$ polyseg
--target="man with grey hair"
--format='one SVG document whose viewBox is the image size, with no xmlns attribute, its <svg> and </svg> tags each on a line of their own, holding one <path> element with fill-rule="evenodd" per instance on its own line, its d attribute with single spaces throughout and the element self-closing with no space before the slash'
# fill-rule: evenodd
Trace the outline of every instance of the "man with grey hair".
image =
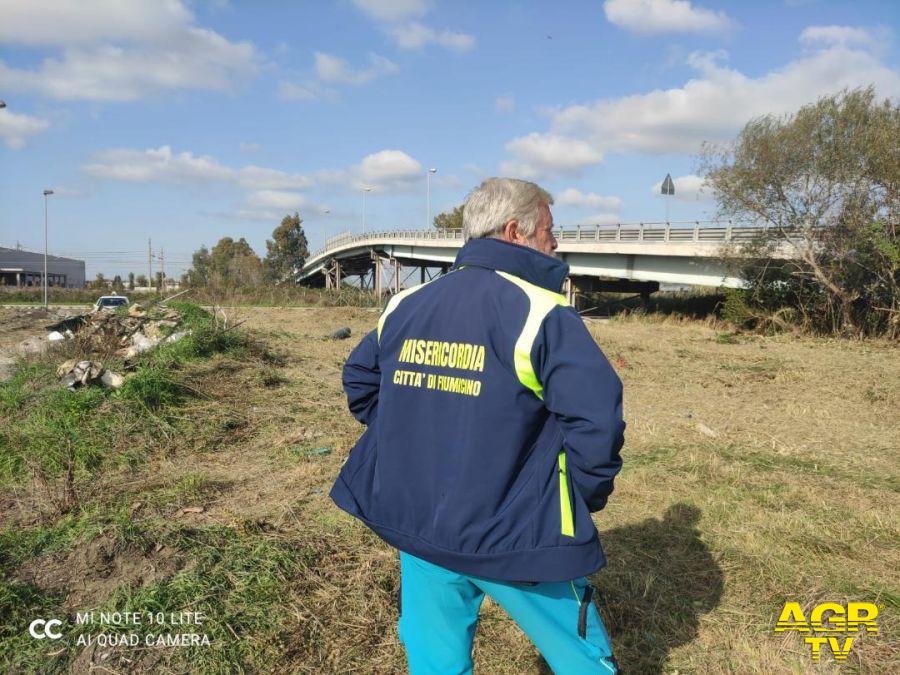
<svg viewBox="0 0 900 675">
<path fill-rule="evenodd" d="M 488 594 L 518 623 L 556 673 L 617 672 L 610 641 L 593 600 L 593 588 L 586 577 L 606 564 L 591 513 L 604 508 L 620 468 L 624 429 L 621 382 L 574 310 L 559 292 L 569 267 L 555 256 L 551 195 L 532 182 L 492 177 L 470 193 L 464 205 L 463 226 L 466 240 L 449 274 L 393 296 L 372 332 L 354 349 L 343 369 L 343 383 L 352 415 L 368 427 L 351 452 L 331 492 L 332 499 L 400 551 L 401 580 L 399 632 L 412 673 L 472 673 L 471 650 L 481 602 Z"/>
</svg>

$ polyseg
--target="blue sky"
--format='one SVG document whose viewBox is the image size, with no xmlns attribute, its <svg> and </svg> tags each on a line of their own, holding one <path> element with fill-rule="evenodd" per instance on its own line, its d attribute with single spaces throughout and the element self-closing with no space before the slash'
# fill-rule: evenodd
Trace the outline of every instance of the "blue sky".
<svg viewBox="0 0 900 675">
<path fill-rule="evenodd" d="M 754 115 L 787 112 L 840 88 L 874 84 L 881 96 L 900 97 L 897 37 L 900 3 L 811 0 L 731 2 L 672 0 L 545 1 L 355 0 L 283 2 L 149 0 L 0 0 L 0 127 L 0 245 L 43 249 L 43 188 L 50 188 L 50 250 L 87 259 L 89 275 L 146 271 L 147 238 L 165 251 L 167 274 L 177 275 L 188 266 L 191 252 L 224 236 L 245 237 L 262 256 L 265 240 L 284 214 L 298 210 L 314 249 L 326 234 L 362 229 L 362 188 L 369 186 L 365 218 L 369 229 L 426 226 L 426 169 L 432 166 L 432 215 L 456 205 L 485 176 L 508 175 L 533 179 L 554 193 L 556 225 L 663 220 L 666 206 L 653 189 L 668 171 L 677 179 L 671 220 L 707 219 L 716 208 L 703 192 L 696 159 L 702 141 L 727 142 Z"/>
</svg>

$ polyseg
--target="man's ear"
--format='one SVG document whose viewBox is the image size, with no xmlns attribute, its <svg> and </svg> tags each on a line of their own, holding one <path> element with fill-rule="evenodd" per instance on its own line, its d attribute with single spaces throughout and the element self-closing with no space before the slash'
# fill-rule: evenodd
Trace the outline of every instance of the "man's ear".
<svg viewBox="0 0 900 675">
<path fill-rule="evenodd" d="M 503 229 L 503 238 L 507 241 L 514 243 L 518 243 L 522 239 L 519 234 L 518 229 L 518 220 L 510 220 L 505 225 Z"/>
</svg>

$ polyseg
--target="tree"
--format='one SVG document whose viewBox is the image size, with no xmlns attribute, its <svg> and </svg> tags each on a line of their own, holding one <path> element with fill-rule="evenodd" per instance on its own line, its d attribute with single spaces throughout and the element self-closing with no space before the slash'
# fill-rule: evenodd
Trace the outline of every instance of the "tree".
<svg viewBox="0 0 900 675">
<path fill-rule="evenodd" d="M 255 253 L 248 243 L 243 237 L 236 241 L 229 237 L 222 237 L 211 250 L 209 256 L 209 269 L 210 281 L 214 283 L 229 283 L 229 269 L 232 261 L 235 257 L 242 256 L 257 258 Z"/>
<path fill-rule="evenodd" d="M 164 280 L 163 272 L 159 271 L 155 275 L 155 286 L 158 291 L 162 291 Z"/>
<path fill-rule="evenodd" d="M 136 277 L 136 285 L 139 287 L 148 287 L 148 280 L 146 276 L 141 274 Z"/>
<path fill-rule="evenodd" d="M 309 253 L 307 237 L 301 225 L 303 221 L 296 211 L 293 216 L 288 215 L 283 218 L 280 225 L 275 228 L 272 233 L 272 239 L 266 241 L 267 253 L 264 263 L 267 276 L 277 282 L 288 280 L 301 269 Z"/>
<path fill-rule="evenodd" d="M 102 272 L 97 272 L 95 279 L 93 284 L 95 289 L 107 288 L 107 280 Z"/>
<path fill-rule="evenodd" d="M 129 272 L 128 277 L 128 289 L 133 292 L 135 285 L 135 276 L 134 272 Z"/>
<path fill-rule="evenodd" d="M 433 223 L 436 228 L 448 230 L 452 229 L 457 230 L 461 230 L 463 226 L 463 221 L 464 205 L 460 205 L 452 209 L 452 211 L 439 214 L 435 217 Z"/>
<path fill-rule="evenodd" d="M 186 274 L 188 284 L 196 286 L 201 286 L 209 283 L 210 252 L 204 244 L 200 248 L 192 254 L 192 266 Z"/>
<path fill-rule="evenodd" d="M 748 284 L 747 301 L 751 307 L 771 311 L 789 307 L 815 329 L 848 335 L 881 334 L 900 337 L 900 166 L 896 139 L 900 138 L 900 106 L 888 100 L 877 102 L 873 86 L 825 97 L 787 117 L 764 116 L 750 121 L 730 146 L 705 146 L 701 158 L 704 175 L 719 204 L 720 216 L 767 224 L 767 232 L 735 250 L 731 259 Z"/>
</svg>

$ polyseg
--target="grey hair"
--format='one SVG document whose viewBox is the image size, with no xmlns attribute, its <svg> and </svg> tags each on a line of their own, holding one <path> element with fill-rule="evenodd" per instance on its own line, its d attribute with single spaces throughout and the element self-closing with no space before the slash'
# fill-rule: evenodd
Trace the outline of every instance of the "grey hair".
<svg viewBox="0 0 900 675">
<path fill-rule="evenodd" d="M 468 195 L 464 204 L 463 219 L 463 233 L 466 240 L 470 239 L 500 236 L 505 226 L 510 220 L 518 221 L 518 230 L 522 236 L 529 238 L 534 236 L 539 218 L 541 205 L 552 205 L 554 201 L 552 195 L 534 183 L 518 179 L 494 177 L 486 179 Z"/>
</svg>

